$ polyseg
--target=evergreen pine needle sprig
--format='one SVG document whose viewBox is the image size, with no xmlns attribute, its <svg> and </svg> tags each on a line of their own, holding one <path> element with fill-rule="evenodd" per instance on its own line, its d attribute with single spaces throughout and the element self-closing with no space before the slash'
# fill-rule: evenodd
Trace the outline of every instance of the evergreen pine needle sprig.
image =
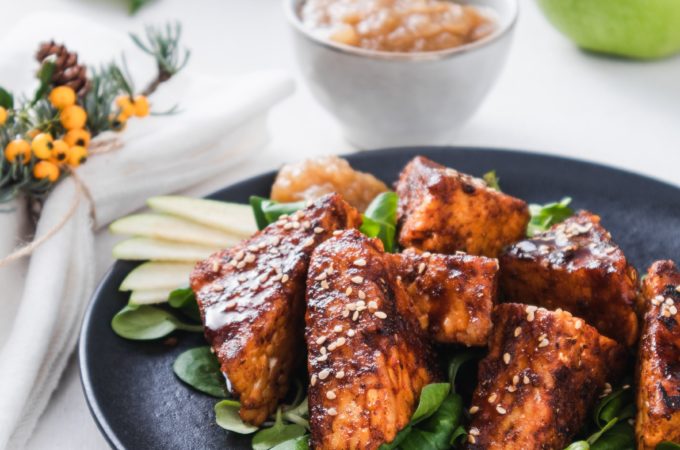
<svg viewBox="0 0 680 450">
<path fill-rule="evenodd" d="M 40 65 L 36 75 L 40 85 L 32 95 L 18 97 L 0 86 L 0 204 L 9 201 L 20 195 L 26 196 L 33 203 L 42 201 L 58 181 L 87 159 L 90 140 L 107 131 L 123 131 L 129 118 L 168 113 L 152 111 L 147 97 L 186 66 L 190 52 L 180 46 L 181 28 L 179 22 L 159 28 L 147 26 L 145 41 L 133 34 L 132 39 L 140 49 L 154 58 L 158 71 L 156 77 L 137 95 L 124 54 L 120 64 L 114 61 L 96 68 L 87 68 L 78 62 L 77 54 L 68 50 L 65 46 L 51 41 L 40 44 L 36 57 Z"/>
</svg>

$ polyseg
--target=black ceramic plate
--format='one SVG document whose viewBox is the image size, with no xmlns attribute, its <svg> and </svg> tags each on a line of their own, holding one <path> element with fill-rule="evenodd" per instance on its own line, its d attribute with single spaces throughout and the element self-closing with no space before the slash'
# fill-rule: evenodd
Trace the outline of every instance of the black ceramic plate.
<svg viewBox="0 0 680 450">
<path fill-rule="evenodd" d="M 136 342 L 124 340 L 113 333 L 110 326 L 111 317 L 127 302 L 127 294 L 117 291 L 122 279 L 136 264 L 118 261 L 102 281 L 93 298 L 83 324 L 79 353 L 84 391 L 95 419 L 111 446 L 118 449 L 250 449 L 248 438 L 225 432 L 215 424 L 213 410 L 216 400 L 194 391 L 175 378 L 171 367 L 176 356 L 184 350 L 204 344 L 202 336 L 178 333 L 179 345 L 170 348 L 159 342 Z M 653 260 L 680 257 L 680 189 L 639 175 L 580 161 L 521 152 L 470 148 L 438 148 L 391 149 L 361 153 L 346 157 L 354 168 L 372 173 L 389 184 L 393 183 L 402 167 L 414 156 L 420 154 L 451 167 L 480 176 L 488 170 L 495 169 L 505 192 L 532 202 L 541 203 L 572 196 L 574 206 L 596 212 L 635 266 L 644 270 Z M 268 173 L 226 188 L 214 194 L 211 198 L 246 203 L 250 195 L 268 195 L 275 173 Z"/>
</svg>

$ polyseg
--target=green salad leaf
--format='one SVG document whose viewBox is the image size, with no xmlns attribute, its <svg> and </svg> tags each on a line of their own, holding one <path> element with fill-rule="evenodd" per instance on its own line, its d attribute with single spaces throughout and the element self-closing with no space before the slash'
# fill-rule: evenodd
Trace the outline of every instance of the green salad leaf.
<svg viewBox="0 0 680 450">
<path fill-rule="evenodd" d="M 272 448 L 272 450 L 309 450 L 309 435 L 303 435 L 305 436 L 298 437 L 281 443 Z"/>
<path fill-rule="evenodd" d="M 396 251 L 395 239 L 396 231 L 398 197 L 395 192 L 385 192 L 377 196 L 369 205 L 362 217 L 363 221 L 359 231 L 369 237 L 377 237 L 382 241 L 386 251 L 392 253 Z"/>
<path fill-rule="evenodd" d="M 459 370 L 466 362 L 480 359 L 483 353 L 479 350 L 470 348 L 458 352 L 449 360 L 447 372 L 452 391 L 455 392 L 455 383 L 457 375 Z"/>
<path fill-rule="evenodd" d="M 433 383 L 427 385 L 422 389 L 418 405 L 411 418 L 410 425 L 415 425 L 433 415 L 437 411 L 448 395 L 451 390 L 451 385 L 448 383 Z"/>
<path fill-rule="evenodd" d="M 282 417 L 282 409 L 278 408 L 274 425 L 272 427 L 262 429 L 253 436 L 252 443 L 253 450 L 268 450 L 287 441 L 293 440 L 303 436 L 307 433 L 307 429 L 303 426 L 296 424 L 284 424 Z"/>
<path fill-rule="evenodd" d="M 168 302 L 171 307 L 177 309 L 189 318 L 197 322 L 201 322 L 201 318 L 200 313 L 196 299 L 195 294 L 191 288 L 181 288 L 173 291 L 169 294 Z"/>
<path fill-rule="evenodd" d="M 680 450 L 680 444 L 667 441 L 666 441 L 659 443 L 655 448 L 655 450 Z"/>
<path fill-rule="evenodd" d="M 441 403 L 438 409 L 431 415 L 415 426 L 411 430 L 399 445 L 399 448 L 406 450 L 445 450 L 450 448 L 450 443 L 454 433 L 459 426 L 463 415 L 463 405 L 462 398 L 457 394 L 450 392 Z"/>
<path fill-rule="evenodd" d="M 1 87 L 0 88 L 0 107 L 3 107 L 8 110 L 13 108 L 14 106 L 14 98 L 12 93 Z"/>
<path fill-rule="evenodd" d="M 483 179 L 486 183 L 489 188 L 496 190 L 500 192 L 501 192 L 501 187 L 500 189 L 499 181 L 500 179 L 498 178 L 495 170 L 490 170 L 492 171 L 487 172 L 483 175 Z"/>
<path fill-rule="evenodd" d="M 244 423 L 240 417 L 238 412 L 240 407 L 240 403 L 234 400 L 227 399 L 219 402 L 214 407 L 216 418 L 216 422 L 221 428 L 241 434 L 251 434 L 258 430 L 258 427 Z"/>
<path fill-rule="evenodd" d="M 212 352 L 210 346 L 202 346 L 185 351 L 178 356 L 173 365 L 173 370 L 179 379 L 195 389 L 199 391 L 218 398 L 224 398 L 228 397 L 225 381 L 220 369 L 220 365 L 216 357 Z"/>
<path fill-rule="evenodd" d="M 284 203 L 277 202 L 260 196 L 251 196 L 249 201 L 253 211 L 258 228 L 261 230 L 278 219 L 282 214 L 291 214 L 305 207 L 307 202 L 302 201 L 298 202 Z"/>
<path fill-rule="evenodd" d="M 182 330 L 192 332 L 202 332 L 204 328 L 200 325 L 189 324 L 181 321 L 171 313 L 158 307 L 146 305 L 127 305 L 114 316 L 111 323 L 112 328 L 117 335 L 124 338 L 132 340 L 151 340 L 160 338 L 166 336 L 176 330 Z"/>
<path fill-rule="evenodd" d="M 539 233 L 547 230 L 553 225 L 561 222 L 574 214 L 574 211 L 568 206 L 573 199 L 566 197 L 559 202 L 550 203 L 543 205 L 533 204 L 529 205 L 529 209 L 531 217 L 530 221 L 527 227 L 527 234 L 530 238 Z"/>
<path fill-rule="evenodd" d="M 634 397 L 632 389 L 620 389 L 608 395 L 600 401 L 595 411 L 594 418 L 597 426 L 604 427 L 614 419 L 624 420 L 635 416 Z"/>
</svg>

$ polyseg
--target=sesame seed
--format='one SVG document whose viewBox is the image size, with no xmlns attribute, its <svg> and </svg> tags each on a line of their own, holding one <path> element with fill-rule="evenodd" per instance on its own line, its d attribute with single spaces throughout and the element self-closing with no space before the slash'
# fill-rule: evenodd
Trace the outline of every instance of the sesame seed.
<svg viewBox="0 0 680 450">
<path fill-rule="evenodd" d="M 256 258 L 254 254 L 250 253 L 249 254 L 245 256 L 244 260 L 246 263 L 250 263 L 254 262 Z"/>
<path fill-rule="evenodd" d="M 519 382 L 519 377 L 518 375 L 514 375 L 512 381 L 513 385 L 517 385 Z"/>
<path fill-rule="evenodd" d="M 423 253 L 422 252 L 422 256 L 425 258 L 429 258 L 431 255 L 431 253 L 427 251 Z"/>
<path fill-rule="evenodd" d="M 215 272 L 219 272 L 221 268 L 221 266 L 218 261 L 214 261 L 212 264 L 212 271 Z"/>
<path fill-rule="evenodd" d="M 313 245 L 314 245 L 315 242 L 313 238 L 312 239 L 311 237 L 304 241 L 303 246 L 304 247 L 309 247 Z"/>
<path fill-rule="evenodd" d="M 328 275 L 332 275 L 334 272 L 333 264 L 331 264 L 325 271 Z"/>
<path fill-rule="evenodd" d="M 581 328 L 583 324 L 584 323 L 580 320 L 577 320 L 575 324 L 575 329 L 577 329 L 577 330 Z"/>
<path fill-rule="evenodd" d="M 288 218 L 289 216 L 288 214 L 284 213 L 279 216 L 279 220 L 284 220 Z"/>
<path fill-rule="evenodd" d="M 316 384 L 317 380 L 317 374 L 316 376 L 315 374 L 311 376 L 310 384 L 313 386 Z"/>
<path fill-rule="evenodd" d="M 666 298 L 664 302 L 667 306 L 669 306 L 674 305 L 674 303 L 673 299 L 669 298 Z"/>
<path fill-rule="evenodd" d="M 291 222 L 292 228 L 296 229 L 300 228 L 301 225 L 300 222 L 296 221 Z"/>
<path fill-rule="evenodd" d="M 469 429 L 469 434 L 475 436 L 479 436 L 480 432 L 477 428 L 473 427 Z"/>
<path fill-rule="evenodd" d="M 680 285 L 676 286 L 675 290 L 678 292 L 680 292 Z"/>
<path fill-rule="evenodd" d="M 318 345 L 322 345 L 327 339 L 327 337 L 325 336 L 321 336 L 316 340 L 316 344 Z"/>
<path fill-rule="evenodd" d="M 342 326 L 340 325 L 336 325 L 333 330 L 337 333 L 342 332 Z"/>
<path fill-rule="evenodd" d="M 363 277 L 359 276 L 355 276 L 351 278 L 351 281 L 356 284 L 359 284 L 363 283 L 364 280 Z"/>
<path fill-rule="evenodd" d="M 488 397 L 488 402 L 491 403 L 495 402 L 497 398 L 497 394 L 495 392 Z"/>
<path fill-rule="evenodd" d="M 285 283 L 289 280 L 289 276 L 286 274 L 284 274 L 281 279 L 282 284 L 283 283 Z"/>
<path fill-rule="evenodd" d="M 365 292 L 363 290 L 359 290 L 358 293 L 358 295 L 359 299 L 364 300 L 365 300 L 366 296 Z"/>
<path fill-rule="evenodd" d="M 669 307 L 669 310 L 672 315 L 676 315 L 678 311 L 676 306 L 674 305 Z"/>
<path fill-rule="evenodd" d="M 328 347 L 329 352 L 330 351 L 334 351 L 335 350 L 337 346 L 335 342 L 331 343 Z"/>
<path fill-rule="evenodd" d="M 283 225 L 284 230 L 289 230 L 293 228 L 292 223 L 288 222 L 289 223 L 285 223 L 284 227 Z"/>
<path fill-rule="evenodd" d="M 469 443 L 473 443 L 472 444 L 476 443 L 476 439 L 473 435 L 469 434 L 467 438 Z"/>
<path fill-rule="evenodd" d="M 245 261 L 241 261 L 237 263 L 236 267 L 237 269 L 241 269 L 245 267 L 246 264 Z"/>
<path fill-rule="evenodd" d="M 322 272 L 321 274 L 316 277 L 315 278 L 316 281 L 326 280 L 327 276 L 326 272 Z"/>
<path fill-rule="evenodd" d="M 469 410 L 470 415 L 471 414 L 474 414 L 478 412 L 479 411 L 479 407 L 477 406 L 471 406 Z"/>
<path fill-rule="evenodd" d="M 514 337 L 518 337 L 521 333 L 522 331 L 521 327 L 516 327 L 514 331 Z"/>
<path fill-rule="evenodd" d="M 352 320 L 354 321 L 358 320 L 359 316 L 359 311 L 355 311 L 353 315 Z"/>
<path fill-rule="evenodd" d="M 345 292 L 345 293 L 347 296 L 351 295 L 353 291 L 351 287 L 348 287 Z"/>
<path fill-rule="evenodd" d="M 333 233 L 334 236 L 338 236 L 342 234 L 343 232 L 343 230 L 335 230 Z"/>
<path fill-rule="evenodd" d="M 274 247 L 269 250 L 270 253 L 276 255 L 280 253 L 279 249 L 275 247 Z"/>
<path fill-rule="evenodd" d="M 530 383 L 530 380 L 528 376 L 526 375 L 524 375 L 523 379 L 523 383 L 526 385 Z"/>
<path fill-rule="evenodd" d="M 328 352 L 327 351 L 326 347 L 323 347 L 323 345 L 320 349 L 320 353 L 323 355 L 324 355 Z M 330 346 L 329 347 L 330 349 Z"/>
<path fill-rule="evenodd" d="M 238 261 L 242 259 L 245 255 L 245 251 L 242 250 L 238 252 L 234 255 L 234 260 Z"/>
<path fill-rule="evenodd" d="M 380 319 L 385 319 L 387 318 L 387 314 L 385 312 L 381 311 L 376 311 L 375 313 L 374 311 L 374 316 Z"/>
<path fill-rule="evenodd" d="M 345 305 L 345 308 L 350 311 L 355 311 L 356 309 L 356 304 L 354 303 L 347 303 L 349 304 Z"/>
<path fill-rule="evenodd" d="M 261 283 L 265 283 L 267 280 L 269 276 L 269 274 L 265 273 L 266 274 L 262 274 L 259 278 L 259 282 Z"/>
<path fill-rule="evenodd" d="M 326 412 L 327 412 L 328 415 L 332 416 L 336 416 L 338 414 L 336 409 L 331 407 L 332 408 L 328 408 Z"/>
<path fill-rule="evenodd" d="M 320 285 L 323 290 L 324 288 L 324 290 L 329 288 L 329 284 L 326 280 L 322 280 Z"/>
<path fill-rule="evenodd" d="M 349 329 L 351 330 L 348 330 L 347 334 L 349 337 L 353 337 L 356 333 L 353 329 Z"/>
<path fill-rule="evenodd" d="M 309 230 L 307 229 L 311 228 L 311 223 L 308 221 L 303 221 L 302 224 L 302 228 L 305 230 Z"/>
<path fill-rule="evenodd" d="M 245 275 L 241 275 L 238 277 L 238 281 L 242 283 L 247 281 L 247 277 Z"/>
<path fill-rule="evenodd" d="M 549 345 L 549 340 L 545 338 L 541 340 L 538 345 L 539 348 L 545 347 Z"/>
<path fill-rule="evenodd" d="M 323 355 L 317 358 L 317 362 L 318 361 L 322 362 L 327 360 L 328 358 L 328 354 L 323 354 Z"/>
<path fill-rule="evenodd" d="M 504 353 L 503 358 L 503 360 L 506 365 L 509 364 L 511 359 L 511 355 L 508 353 Z"/>
<path fill-rule="evenodd" d="M 370 309 L 374 310 L 378 308 L 377 302 L 372 300 L 370 301 L 369 301 L 367 305 L 369 309 Z"/>
<path fill-rule="evenodd" d="M 232 259 L 229 263 L 231 266 L 236 267 L 238 264 L 238 262 L 234 259 Z"/>
<path fill-rule="evenodd" d="M 332 391 L 328 391 L 326 394 L 327 399 L 332 400 L 336 399 L 336 395 L 334 391 L 330 390 Z"/>
<path fill-rule="evenodd" d="M 534 305 L 530 305 L 526 307 L 525 311 L 528 313 L 534 312 L 537 311 L 538 307 Z"/>
<path fill-rule="evenodd" d="M 627 390 L 631 388 L 632 387 L 628 384 L 624 385 L 622 387 L 623 390 Z"/>
<path fill-rule="evenodd" d="M 663 316 L 668 318 L 669 317 L 672 315 L 669 309 L 664 309 L 663 312 Z"/>
<path fill-rule="evenodd" d="M 343 337 L 341 337 L 337 339 L 335 343 L 337 348 L 345 344 L 346 343 L 346 339 Z"/>
<path fill-rule="evenodd" d="M 320 380 L 324 380 L 330 375 L 331 371 L 331 370 L 326 368 L 326 369 L 321 370 L 318 375 L 318 377 Z"/>
<path fill-rule="evenodd" d="M 517 387 L 513 385 L 514 386 L 508 386 L 506 389 L 507 391 L 512 393 L 516 391 L 517 389 Z"/>
<path fill-rule="evenodd" d="M 315 234 L 320 234 L 324 232 L 324 229 L 321 227 L 315 227 L 313 231 L 314 231 Z"/>
<path fill-rule="evenodd" d="M 341 314 L 343 318 L 347 318 L 349 316 L 350 312 L 350 311 L 346 309 L 341 313 L 343 314 Z"/>
<path fill-rule="evenodd" d="M 363 306 L 357 306 L 356 310 L 359 312 L 363 311 L 367 309 L 367 307 L 362 305 Z"/>
<path fill-rule="evenodd" d="M 497 412 L 502 415 L 503 415 L 507 413 L 507 410 L 500 405 L 497 405 L 496 408 Z"/>
<path fill-rule="evenodd" d="M 277 236 L 273 237 L 273 238 L 270 245 L 277 246 L 280 244 L 280 238 Z"/>
<path fill-rule="evenodd" d="M 363 307 L 367 304 L 362 300 L 359 300 L 356 302 L 357 308 Z"/>
<path fill-rule="evenodd" d="M 533 322 L 535 318 L 535 316 L 533 312 L 531 312 L 527 314 L 527 321 L 529 322 Z"/>
<path fill-rule="evenodd" d="M 345 374 L 346 373 L 342 370 L 341 370 L 337 372 L 335 376 L 336 379 L 340 379 L 344 378 Z"/>
<path fill-rule="evenodd" d="M 426 267 L 426 264 L 424 263 L 420 263 L 418 267 L 418 273 L 421 274 L 423 273 Z"/>
<path fill-rule="evenodd" d="M 212 291 L 218 292 L 222 292 L 225 289 L 223 285 L 219 284 L 213 284 L 212 287 Z"/>
<path fill-rule="evenodd" d="M 355 265 L 361 267 L 366 266 L 366 260 L 363 258 L 359 258 L 352 263 Z"/>
</svg>

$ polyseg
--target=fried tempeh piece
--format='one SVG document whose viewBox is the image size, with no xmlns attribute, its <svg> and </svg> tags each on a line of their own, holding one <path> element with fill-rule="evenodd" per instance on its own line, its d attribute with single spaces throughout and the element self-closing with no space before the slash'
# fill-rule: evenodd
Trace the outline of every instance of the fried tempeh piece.
<svg viewBox="0 0 680 450">
<path fill-rule="evenodd" d="M 241 403 L 240 416 L 245 422 L 259 425 L 274 411 L 278 402 L 287 392 L 291 373 L 301 361 L 304 338 L 304 300 L 307 271 L 311 254 L 315 247 L 332 235 L 334 230 L 354 227 L 360 224 L 360 214 L 336 194 L 329 194 L 289 217 L 284 217 L 232 248 L 221 251 L 198 263 L 191 276 L 191 286 L 195 293 L 205 328 L 205 334 L 219 360 L 230 391 Z"/>
<path fill-rule="evenodd" d="M 400 198 L 398 212 L 399 242 L 403 248 L 414 247 L 421 250 L 448 254 L 460 251 L 476 255 L 496 257 L 504 247 L 525 237 L 529 215 L 528 206 L 524 201 L 490 188 L 484 181 L 443 166 L 419 155 L 410 161 L 401 173 L 395 189 Z"/>
<path fill-rule="evenodd" d="M 657 261 L 649 269 L 643 283 L 642 298 L 644 302 L 644 321 L 638 357 L 637 384 L 637 407 L 636 434 L 639 450 L 652 450 L 662 441 L 680 442 L 680 316 L 677 311 L 680 306 L 680 272 L 672 261 Z"/>
<path fill-rule="evenodd" d="M 497 296 L 498 260 L 489 258 L 458 253 L 453 255 L 434 254 L 427 252 L 421 253 L 413 249 L 407 249 L 404 253 L 391 255 L 394 261 L 402 283 L 415 303 L 416 311 L 421 327 L 428 331 L 429 338 L 441 343 L 462 344 L 468 346 L 486 346 L 492 326 L 491 315 Z"/>
<path fill-rule="evenodd" d="M 600 225 L 600 217 L 586 211 L 581 211 L 545 232 L 511 246 L 500 258 L 500 282 L 502 294 L 507 301 L 519 301 L 535 304 L 551 309 L 562 308 L 579 317 L 583 317 L 603 334 L 629 346 L 636 342 L 638 335 L 638 322 L 635 310 L 635 302 L 637 294 L 637 272 L 627 261 L 621 249 L 612 241 L 610 233 Z"/>
<path fill-rule="evenodd" d="M 607 381 L 616 377 L 623 368 L 626 352 L 625 347 L 602 335 L 582 320 L 565 311 L 550 311 L 532 306 L 517 304 L 503 304 L 496 307 L 493 314 L 494 327 L 489 345 L 489 354 L 480 362 L 477 388 L 474 393 L 470 411 L 473 416 L 465 448 L 469 450 L 526 450 L 563 449 L 583 425 L 598 393 Z"/>
<path fill-rule="evenodd" d="M 347 230 L 337 237 L 329 239 L 315 250 L 310 266 L 307 288 L 306 338 L 308 350 L 308 368 L 310 376 L 309 398 L 311 437 L 311 447 L 317 450 L 376 449 L 383 443 L 392 441 L 400 430 L 407 425 L 416 406 L 421 389 L 436 377 L 430 367 L 430 350 L 412 314 L 407 314 L 413 307 L 408 296 L 400 286 L 391 282 L 395 277 L 394 268 L 385 256 L 381 241 L 367 238 L 355 230 Z"/>
</svg>

